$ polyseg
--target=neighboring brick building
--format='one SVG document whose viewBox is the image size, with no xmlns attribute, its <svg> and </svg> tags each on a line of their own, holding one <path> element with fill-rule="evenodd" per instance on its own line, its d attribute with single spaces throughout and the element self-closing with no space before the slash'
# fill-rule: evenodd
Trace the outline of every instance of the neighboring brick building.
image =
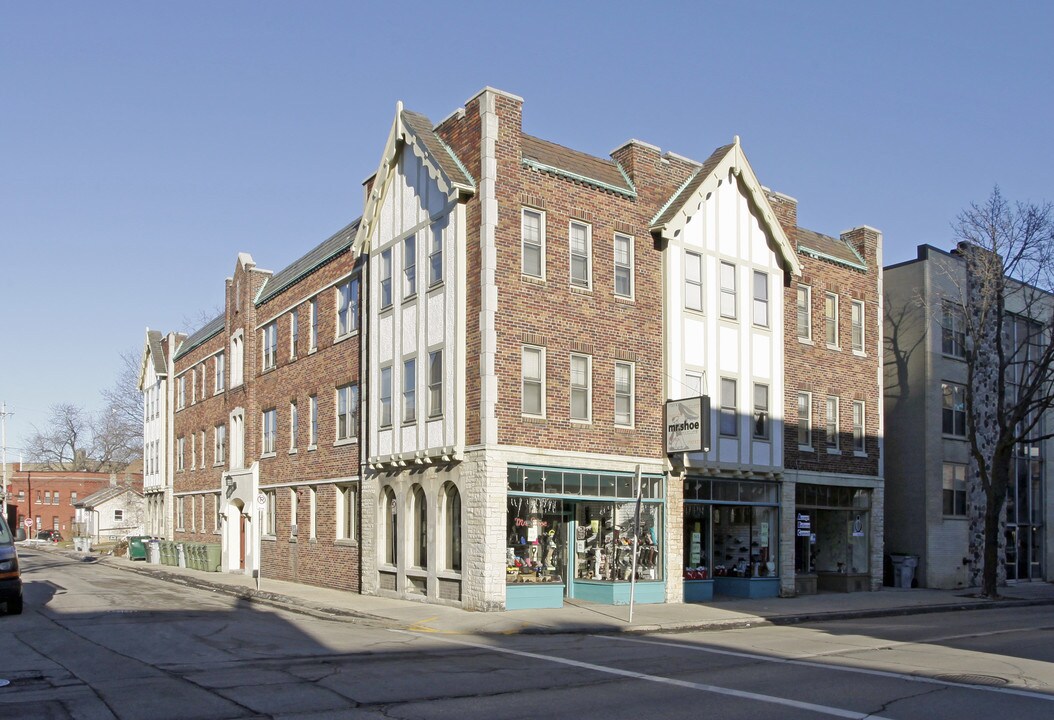
<svg viewBox="0 0 1054 720">
<path fill-rule="evenodd" d="M 351 590 L 359 589 L 358 529 L 359 419 L 358 379 L 359 335 L 358 270 L 349 248 L 358 224 L 354 222 L 277 274 L 258 269 L 249 254 L 240 254 L 233 275 L 225 283 L 225 312 L 186 339 L 174 355 L 174 490 L 175 540 L 221 543 L 223 570 L 235 572 L 259 571 L 263 576 Z"/>
<path fill-rule="evenodd" d="M 795 530 L 784 538 L 783 593 L 814 593 L 819 590 L 852 591 L 880 589 L 883 577 L 883 528 L 884 518 L 882 378 L 883 331 L 882 280 L 882 234 L 869 227 L 857 227 L 833 238 L 796 226 L 796 200 L 771 192 L 770 201 L 795 243 L 803 274 L 785 289 L 785 361 L 786 381 L 785 466 L 783 490 L 783 526 Z"/>
<path fill-rule="evenodd" d="M 16 465 L 14 472 L 8 476 L 8 510 L 12 526 L 24 527 L 23 521 L 28 517 L 33 521 L 30 536 L 43 529 L 58 529 L 66 539 L 73 536 L 75 518 L 75 503 L 98 491 L 116 484 L 127 484 L 135 490 L 142 492 L 143 475 L 136 473 L 83 472 L 71 471 L 37 470 L 29 465 Z"/>
</svg>

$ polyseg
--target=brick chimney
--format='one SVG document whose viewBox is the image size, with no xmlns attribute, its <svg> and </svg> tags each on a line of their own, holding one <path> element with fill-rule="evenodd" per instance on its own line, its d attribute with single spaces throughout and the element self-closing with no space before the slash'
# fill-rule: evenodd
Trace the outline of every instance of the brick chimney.
<svg viewBox="0 0 1054 720">
<path fill-rule="evenodd" d="M 797 199 L 765 188 L 766 197 L 783 230 L 796 249 L 797 207 Z"/>
<path fill-rule="evenodd" d="M 881 266 L 882 260 L 881 256 L 882 248 L 882 232 L 876 229 L 868 226 L 859 226 L 841 233 L 840 238 L 856 250 L 868 265 L 874 265 Z"/>
</svg>

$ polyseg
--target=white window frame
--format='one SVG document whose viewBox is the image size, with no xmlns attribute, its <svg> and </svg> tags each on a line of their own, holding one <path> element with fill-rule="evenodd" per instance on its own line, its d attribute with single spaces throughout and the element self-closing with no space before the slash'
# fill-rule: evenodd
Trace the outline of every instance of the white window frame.
<svg viewBox="0 0 1054 720">
<path fill-rule="evenodd" d="M 353 543 L 357 542 L 358 525 L 357 521 L 358 495 L 358 486 L 354 484 L 337 484 L 336 489 L 335 528 L 337 540 L 347 543 Z"/>
<path fill-rule="evenodd" d="M 335 406 L 336 416 L 335 428 L 336 442 L 351 441 L 358 438 L 358 386 L 354 383 L 349 383 L 336 388 Z M 344 426 L 344 434 L 341 434 L 342 421 Z M 344 407 L 342 412 L 341 407 L 342 403 Z"/>
<path fill-rule="evenodd" d="M 430 249 L 428 256 L 429 260 L 429 288 L 442 283 L 444 274 L 443 261 L 443 229 L 436 223 L 431 226 Z"/>
<path fill-rule="evenodd" d="M 811 301 L 812 289 L 810 285 L 798 284 L 796 291 L 796 331 L 798 339 L 807 342 L 812 342 L 812 330 Z M 804 335 L 802 323 L 804 317 Z"/>
<path fill-rule="evenodd" d="M 338 284 L 336 289 L 337 307 L 337 339 L 354 334 L 358 329 L 358 318 L 359 296 L 360 290 L 358 277 L 349 277 Z"/>
<path fill-rule="evenodd" d="M 200 432 L 200 449 L 201 469 L 205 469 L 207 460 L 206 459 L 206 430 L 202 429 Z"/>
<path fill-rule="evenodd" d="M 402 402 L 401 423 L 410 424 L 417 422 L 417 375 L 416 356 L 403 359 L 402 374 Z"/>
<path fill-rule="evenodd" d="M 297 400 L 293 399 L 289 405 L 289 429 L 290 445 L 289 449 L 291 453 L 295 453 L 297 449 L 297 440 L 299 419 L 298 414 L 298 407 Z"/>
<path fill-rule="evenodd" d="M 225 353 L 222 351 L 216 354 L 214 365 L 214 393 L 219 395 L 225 388 L 225 377 L 226 373 L 225 358 Z"/>
<path fill-rule="evenodd" d="M 719 264 L 719 285 L 720 291 L 719 316 L 725 319 L 737 319 L 738 315 L 737 280 L 737 265 L 722 260 Z M 725 305 L 730 304 L 730 308 Z"/>
<path fill-rule="evenodd" d="M 942 513 L 944 517 L 966 517 L 967 513 L 966 507 L 968 494 L 966 487 L 967 464 L 944 462 L 942 466 Z M 946 512 L 946 505 L 945 494 L 951 492 L 951 513 Z M 963 510 L 961 513 L 957 511 L 960 504 L 955 500 L 961 496 L 961 506 Z M 956 484 L 961 484 L 962 490 L 956 490 Z"/>
<path fill-rule="evenodd" d="M 402 298 L 405 299 L 415 296 L 417 292 L 417 257 L 418 253 L 416 234 L 411 234 L 402 240 L 403 288 Z"/>
<path fill-rule="evenodd" d="M 529 345 L 522 345 L 521 350 L 521 414 L 526 417 L 546 418 L 546 352 L 544 347 Z M 528 411 L 527 404 L 527 386 L 538 387 L 539 409 L 537 413 Z M 537 357 L 538 372 L 537 376 L 528 376 L 526 359 L 529 354 Z"/>
<path fill-rule="evenodd" d="M 866 342 L 865 333 L 865 305 L 863 301 L 857 300 L 851 301 L 851 323 L 852 327 L 851 336 L 851 348 L 854 353 L 864 355 Z"/>
<path fill-rule="evenodd" d="M 825 415 L 825 441 L 828 454 L 840 454 L 841 450 L 840 445 L 840 401 L 838 396 L 826 396 Z"/>
<path fill-rule="evenodd" d="M 317 350 L 318 336 L 318 296 L 309 299 L 309 353 L 313 352 Z"/>
<path fill-rule="evenodd" d="M 294 308 L 289 312 L 290 320 L 289 336 L 290 338 L 290 359 L 293 360 L 297 358 L 297 346 L 299 330 L 299 317 L 298 308 Z"/>
<path fill-rule="evenodd" d="M 546 276 L 546 215 L 544 211 L 534 208 L 523 207 L 521 211 L 521 275 L 544 280 Z M 539 259 L 539 270 L 537 274 L 528 270 L 527 261 L 527 245 L 537 248 Z M 537 216 L 538 220 L 538 242 L 529 242 L 528 237 L 526 219 L 528 215 Z"/>
<path fill-rule="evenodd" d="M 949 437 L 963 438 L 967 436 L 967 414 L 965 408 L 965 395 L 966 389 L 964 385 L 958 383 L 948 382 L 942 382 L 941 386 L 942 418 L 942 435 Z M 949 395 L 952 397 L 951 410 L 950 409 L 952 423 L 951 432 L 944 429 L 945 402 L 944 398 Z M 956 422 L 956 418 L 961 416 L 962 422 L 962 432 L 957 432 Z M 961 398 L 961 410 L 956 410 L 957 405 L 955 399 L 957 396 Z"/>
<path fill-rule="evenodd" d="M 592 226 L 588 223 L 577 220 L 570 220 L 568 226 L 569 282 L 571 286 L 584 290 L 592 290 Z M 575 252 L 573 239 L 576 228 L 581 228 L 584 232 L 584 239 L 585 243 L 584 254 Z M 585 258 L 585 280 L 576 280 L 574 273 L 575 258 Z"/>
<path fill-rule="evenodd" d="M 378 397 L 379 401 L 379 410 L 378 414 L 379 426 L 383 428 L 391 427 L 392 423 L 392 387 L 393 365 L 386 365 L 379 369 Z"/>
<path fill-rule="evenodd" d="M 221 465 L 226 459 L 226 425 L 222 423 L 214 426 L 214 465 Z"/>
<path fill-rule="evenodd" d="M 626 361 L 616 361 L 614 364 L 613 385 L 614 402 L 613 407 L 613 422 L 616 427 L 631 428 L 635 426 L 635 363 Z M 628 422 L 620 422 L 619 413 L 619 406 L 620 398 L 624 401 L 628 400 L 629 409 L 628 416 Z M 619 388 L 619 372 L 624 369 L 628 376 L 628 387 L 622 392 Z"/>
<path fill-rule="evenodd" d="M 771 440 L 771 414 L 769 398 L 769 385 L 755 382 L 753 396 L 752 438 L 756 440 Z M 758 432 L 759 422 L 762 429 Z M 759 390 L 762 394 L 759 402 Z"/>
<path fill-rule="evenodd" d="M 317 447 L 318 437 L 318 403 L 316 395 L 310 395 L 309 400 L 309 450 L 313 450 Z"/>
<path fill-rule="evenodd" d="M 277 512 L 276 503 L 277 490 L 264 490 L 265 502 L 265 526 L 263 530 L 263 535 L 274 537 L 276 534 L 276 516 Z"/>
<path fill-rule="evenodd" d="M 275 455 L 275 445 L 277 430 L 277 415 L 276 408 L 269 408 L 261 412 L 261 457 L 270 456 Z"/>
<path fill-rule="evenodd" d="M 428 415 L 430 419 L 442 417 L 443 413 L 443 349 L 439 348 L 428 353 L 428 366 L 427 370 L 428 376 Z"/>
<path fill-rule="evenodd" d="M 700 312 L 704 312 L 705 302 L 703 288 L 705 268 L 702 254 L 689 250 L 684 251 L 684 309 Z M 689 272 L 689 267 L 697 270 L 697 279 L 693 279 Z"/>
<path fill-rule="evenodd" d="M 571 422 L 588 424 L 592 422 L 592 357 L 586 354 L 576 353 L 571 353 L 569 367 L 569 415 Z M 583 417 L 575 416 L 575 394 L 584 395 L 585 405 L 585 412 Z M 584 364 L 584 375 L 580 380 L 585 382 L 576 382 L 576 363 Z"/>
<path fill-rule="evenodd" d="M 229 369 L 230 377 L 230 388 L 236 388 L 243 384 L 244 380 L 244 341 L 243 330 L 239 328 L 232 336 L 230 342 L 230 349 L 231 361 Z"/>
<path fill-rule="evenodd" d="M 191 387 L 191 406 L 197 402 L 197 367 L 195 367 L 190 369 Z"/>
<path fill-rule="evenodd" d="M 806 451 L 813 451 L 812 438 L 813 434 L 812 421 L 812 392 L 798 392 L 798 418 L 797 437 L 799 450 Z M 805 401 L 806 413 L 802 414 L 802 401 Z M 802 443 L 802 434 L 804 428 L 806 443 Z"/>
<path fill-rule="evenodd" d="M 627 299 L 633 299 L 635 295 L 634 273 L 635 265 L 635 241 L 634 236 L 623 233 L 615 233 L 613 240 L 613 262 L 614 266 L 613 291 L 615 296 Z M 628 292 L 619 292 L 619 281 L 620 271 L 624 273 L 628 287 Z M 625 244 L 625 261 L 620 263 L 620 252 L 619 248 L 620 242 Z"/>
<path fill-rule="evenodd" d="M 825 299 L 824 313 L 825 323 L 825 340 L 829 348 L 834 349 L 839 349 L 839 298 L 837 294 L 832 292 L 825 292 Z M 833 328 L 833 342 L 830 334 Z"/>
<path fill-rule="evenodd" d="M 852 439 L 854 455 L 859 456 L 866 456 L 866 405 L 864 401 L 853 401 L 853 439 Z"/>
<path fill-rule="evenodd" d="M 177 380 L 177 410 L 185 409 L 185 399 L 186 395 L 185 390 L 185 375 L 180 375 Z"/>
<path fill-rule="evenodd" d="M 760 327 L 770 328 L 770 319 L 769 312 L 770 308 L 769 301 L 770 290 L 769 285 L 769 274 L 759 270 L 754 270 L 752 274 L 753 286 L 753 325 Z"/>
<path fill-rule="evenodd" d="M 176 470 L 181 472 L 185 470 L 185 437 L 181 437 L 177 438 L 176 445 Z"/>
<path fill-rule="evenodd" d="M 948 301 L 943 301 L 942 306 L 942 320 L 941 347 L 943 355 L 958 359 L 965 359 L 966 355 L 965 348 L 965 319 L 961 308 Z"/>
<path fill-rule="evenodd" d="M 275 368 L 277 363 L 277 322 L 273 321 L 265 325 L 262 331 L 262 340 L 261 344 L 262 360 L 262 369 L 265 371 L 270 370 Z"/>
<path fill-rule="evenodd" d="M 719 401 L 720 405 L 719 422 L 719 435 L 723 437 L 739 437 L 738 398 L 738 380 L 734 378 L 722 377 L 719 384 Z M 730 388 L 731 396 L 727 393 Z"/>
<path fill-rule="evenodd" d="M 379 309 L 382 311 L 393 306 L 392 280 L 393 270 L 392 250 L 393 249 L 389 248 L 379 253 L 379 266 L 378 277 Z"/>
</svg>

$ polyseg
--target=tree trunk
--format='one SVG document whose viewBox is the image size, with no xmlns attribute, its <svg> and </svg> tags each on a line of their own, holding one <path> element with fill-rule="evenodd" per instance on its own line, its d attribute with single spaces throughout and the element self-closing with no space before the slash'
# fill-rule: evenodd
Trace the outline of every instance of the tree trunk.
<svg viewBox="0 0 1054 720">
<path fill-rule="evenodd" d="M 1005 584 L 1005 549 L 1002 544 L 1005 521 L 1004 509 L 1009 481 L 1012 458 L 1012 452 L 999 448 L 993 457 L 990 488 L 986 494 L 986 506 L 984 516 L 984 562 L 982 578 L 981 595 L 990 598 L 998 598 L 998 586 Z"/>
</svg>

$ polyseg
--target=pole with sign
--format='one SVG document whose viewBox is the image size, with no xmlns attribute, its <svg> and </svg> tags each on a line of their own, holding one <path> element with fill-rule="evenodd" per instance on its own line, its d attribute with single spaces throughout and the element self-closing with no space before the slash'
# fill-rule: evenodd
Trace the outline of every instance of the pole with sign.
<svg viewBox="0 0 1054 720">
<path fill-rule="evenodd" d="M 255 563 L 258 567 L 252 571 L 256 579 L 257 590 L 260 590 L 262 564 L 262 538 L 264 527 L 264 514 L 266 510 L 267 501 L 267 497 L 265 493 L 261 492 L 257 495 L 257 503 L 259 510 L 259 521 L 255 530 L 256 541 L 254 544 L 256 547 L 256 556 Z"/>
<path fill-rule="evenodd" d="M 636 489 L 636 501 L 633 526 L 634 531 L 633 536 L 629 611 L 629 618 L 628 622 L 632 624 L 635 596 L 635 587 L 637 574 L 638 556 L 638 547 L 640 531 L 641 510 L 642 500 L 642 475 L 641 466 L 637 464 L 635 473 Z"/>
</svg>

